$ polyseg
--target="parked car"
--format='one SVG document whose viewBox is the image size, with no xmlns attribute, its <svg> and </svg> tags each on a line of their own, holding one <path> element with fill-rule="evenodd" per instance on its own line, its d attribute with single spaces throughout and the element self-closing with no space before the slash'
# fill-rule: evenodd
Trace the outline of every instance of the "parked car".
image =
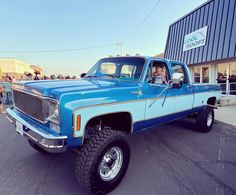
<svg viewBox="0 0 236 195">
<path fill-rule="evenodd" d="M 41 152 L 54 153 L 64 152 L 68 149 L 74 149 L 77 153 L 75 169 L 75 176 L 80 185 L 87 190 L 96 194 L 109 192 L 117 186 L 125 175 L 129 164 L 131 152 L 127 135 L 171 121 L 190 116 L 196 118 L 196 130 L 202 132 L 209 132 L 212 128 L 214 121 L 214 109 L 221 96 L 221 87 L 216 84 L 193 84 L 187 67 L 184 63 L 149 57 L 117 57 L 100 59 L 80 80 L 28 81 L 13 84 L 14 107 L 7 109 L 7 117 L 16 127 L 16 131 L 27 139 L 30 145 L 36 150 Z"/>
</svg>

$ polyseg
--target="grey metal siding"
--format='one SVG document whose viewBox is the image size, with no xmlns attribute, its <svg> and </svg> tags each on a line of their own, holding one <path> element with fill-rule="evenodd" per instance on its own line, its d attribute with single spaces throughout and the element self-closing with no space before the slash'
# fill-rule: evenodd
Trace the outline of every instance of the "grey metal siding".
<svg viewBox="0 0 236 195">
<path fill-rule="evenodd" d="M 221 34 L 219 41 L 218 47 L 219 47 L 217 54 L 217 59 L 222 59 L 223 51 L 224 47 L 224 43 L 226 34 L 226 28 L 229 11 L 229 7 L 230 1 L 225 1 L 224 5 L 223 14 L 221 26 L 220 31 L 220 36 Z M 225 36 L 222 36 L 223 35 Z"/>
<path fill-rule="evenodd" d="M 180 41 L 181 35 L 181 33 L 180 33 L 183 29 L 182 30 L 183 26 L 183 21 L 180 21 L 180 25 L 179 23 L 178 28 L 177 38 L 178 36 L 177 43 L 179 48 L 180 43 L 181 45 L 181 39 Z M 175 51 L 177 52 L 177 57 L 180 58 L 180 54 L 179 51 Z"/>
<path fill-rule="evenodd" d="M 228 14 L 226 29 L 226 31 L 224 43 L 224 50 L 225 50 L 227 51 L 223 52 L 223 54 L 222 58 L 227 58 L 225 57 L 229 56 L 229 48 L 232 31 L 233 23 L 234 13 L 234 9 L 233 11 L 229 11 Z M 236 1 L 230 1 L 229 9 L 233 8 L 231 7 L 235 8 Z"/>
<path fill-rule="evenodd" d="M 187 64 L 194 64 L 218 60 L 229 58 L 236 57 L 236 0 L 212 0 L 207 2 L 198 8 L 171 25 L 170 24 L 168 35 L 164 56 L 166 58 L 173 60 L 181 61 Z M 197 48 L 192 49 L 187 51 L 183 51 L 184 36 L 190 33 L 203 27 L 208 26 L 206 41 L 205 45 Z"/>
<path fill-rule="evenodd" d="M 214 42 L 212 50 L 213 50 L 211 58 L 212 56 L 212 59 L 217 59 L 217 55 L 216 55 L 218 50 L 219 50 L 218 46 L 220 37 L 221 25 L 222 21 L 223 9 L 224 5 L 224 1 L 220 0 L 222 1 L 219 1 L 217 12 L 218 12 L 217 15 L 217 17 L 215 30 L 214 34 L 215 32 Z"/>
<path fill-rule="evenodd" d="M 207 18 L 207 23 L 206 21 L 205 27 L 207 24 L 211 24 L 212 20 L 213 12 L 213 3 L 215 2 L 212 2 L 208 4 L 209 8 L 209 10 L 207 10 L 208 14 L 206 18 Z M 201 48 L 203 48 L 203 55 L 201 60 L 198 61 L 207 61 L 208 49 L 207 50 L 209 43 L 209 41 L 211 37 L 208 37 L 208 41 L 206 41 L 206 46 Z M 210 28 L 209 26 L 208 28 Z"/>
<path fill-rule="evenodd" d="M 212 58 L 212 49 L 214 44 L 215 30 L 216 25 L 217 21 L 216 19 L 218 10 L 218 1 L 213 1 L 212 18 L 211 18 L 209 23 L 207 24 L 209 25 L 208 28 L 208 32 L 207 41 L 205 41 L 209 44 L 206 44 L 207 56 L 207 57 L 206 61 L 210 61 Z M 211 46 L 211 50 L 210 48 Z"/>
<path fill-rule="evenodd" d="M 197 22 L 198 21 L 197 16 L 197 12 L 194 12 L 193 14 L 193 18 L 191 32 L 195 30 L 196 30 Z M 189 63 L 192 64 L 193 64 L 194 49 L 190 50 L 185 52 L 190 52 L 190 59 Z M 182 47 L 181 49 L 183 49 Z"/>
<path fill-rule="evenodd" d="M 230 42 L 229 55 L 230 57 L 235 56 L 236 56 L 236 50 L 235 52 L 236 48 L 236 44 L 235 46 L 236 38 L 236 21 L 235 23 L 236 19 L 236 7 L 235 9 L 236 3 L 234 6 L 234 17 L 233 21 L 234 20 L 233 22 L 231 38 Z"/>
<path fill-rule="evenodd" d="M 202 27 L 202 23 L 203 17 L 202 19 L 203 14 L 202 10 L 204 9 L 199 9 L 198 12 L 197 18 L 199 18 L 198 23 L 197 29 L 203 28 Z M 194 55 L 195 57 L 193 59 L 193 63 L 196 63 L 198 61 L 198 57 L 200 48 L 198 49 L 194 49 L 195 54 Z"/>
<path fill-rule="evenodd" d="M 208 21 L 206 20 L 210 17 L 208 17 L 210 4 L 206 4 L 208 5 L 204 6 L 204 9 L 201 15 L 202 15 L 203 18 L 202 23 L 203 21 L 202 26 L 202 27 L 206 26 Z M 206 47 L 200 47 L 199 49 L 198 60 L 196 61 L 202 61 L 203 60 L 204 48 Z M 205 18 L 203 13 L 206 13 L 206 17 Z"/>
<path fill-rule="evenodd" d="M 187 55 L 182 61 L 185 61 L 188 65 L 190 62 L 191 54 L 190 50 L 189 52 L 183 52 L 186 56 Z M 194 14 L 191 14 L 190 17 L 189 24 L 186 24 L 189 26 L 188 31 L 188 33 L 190 33 L 193 25 L 195 24 L 191 21 L 193 21 Z M 182 42 L 184 39 L 183 37 Z M 180 51 L 182 52 L 182 50 Z"/>
<path fill-rule="evenodd" d="M 180 42 L 180 48 L 183 48 L 183 42 L 184 44 L 183 39 L 183 37 L 187 30 L 187 27 L 186 22 L 184 19 L 183 22 L 184 23 L 183 26 L 183 30 L 181 34 L 181 42 L 180 40 L 181 44 Z M 182 61 L 184 57 L 183 53 L 180 51 L 182 50 L 179 51 L 180 55 L 180 61 Z"/>
</svg>

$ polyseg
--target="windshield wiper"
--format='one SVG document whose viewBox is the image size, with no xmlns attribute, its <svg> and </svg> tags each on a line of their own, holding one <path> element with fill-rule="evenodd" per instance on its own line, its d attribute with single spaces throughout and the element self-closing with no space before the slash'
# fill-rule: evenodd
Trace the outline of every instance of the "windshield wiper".
<svg viewBox="0 0 236 195">
<path fill-rule="evenodd" d="M 119 77 L 116 76 L 111 74 L 105 74 L 100 77 L 102 77 L 106 76 L 119 80 Z M 84 77 L 85 78 L 97 78 L 101 76 L 93 75 L 89 75 Z"/>
<path fill-rule="evenodd" d="M 89 75 L 87 76 L 83 77 L 85 78 L 96 78 L 98 76 L 94 75 Z"/>
<path fill-rule="evenodd" d="M 103 75 L 108 76 L 119 80 L 119 77 L 116 76 L 111 74 L 105 74 Z"/>
</svg>

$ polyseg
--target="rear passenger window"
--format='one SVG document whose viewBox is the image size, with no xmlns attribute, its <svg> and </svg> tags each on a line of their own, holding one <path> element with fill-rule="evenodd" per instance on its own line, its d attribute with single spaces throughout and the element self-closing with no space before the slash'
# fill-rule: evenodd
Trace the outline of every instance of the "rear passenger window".
<svg viewBox="0 0 236 195">
<path fill-rule="evenodd" d="M 184 66 L 177 64 L 172 64 L 173 72 L 176 73 L 181 73 L 185 76 L 184 77 L 183 83 L 186 84 L 188 83 L 188 77 L 185 69 Z"/>
</svg>

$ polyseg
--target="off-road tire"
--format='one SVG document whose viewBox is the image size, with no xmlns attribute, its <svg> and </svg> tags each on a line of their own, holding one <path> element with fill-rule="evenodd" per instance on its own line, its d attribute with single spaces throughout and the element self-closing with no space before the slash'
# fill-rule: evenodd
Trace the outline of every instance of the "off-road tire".
<svg viewBox="0 0 236 195">
<path fill-rule="evenodd" d="M 112 190 L 120 183 L 126 172 L 129 164 L 130 156 L 130 148 L 128 140 L 126 135 L 122 132 L 113 130 L 109 128 L 105 128 L 96 132 L 89 138 L 84 142 L 83 146 L 79 149 L 75 167 L 75 177 L 78 182 L 85 190 L 95 194 L 106 194 Z M 114 147 L 118 147 L 121 149 L 123 156 L 123 162 L 119 171 L 117 175 L 110 181 L 104 181 L 101 177 L 99 173 L 99 166 L 103 158 L 107 151 Z"/>
<path fill-rule="evenodd" d="M 197 114 L 196 123 L 196 130 L 200 132 L 204 132 L 205 133 L 211 131 L 212 128 L 214 123 L 214 109 L 208 106 L 205 109 Z M 212 118 L 210 125 L 208 122 L 208 118 L 210 114 Z"/>
<path fill-rule="evenodd" d="M 43 149 L 36 144 L 32 141 L 28 139 L 28 142 L 31 147 L 35 150 L 41 153 L 47 154 L 48 152 Z"/>
</svg>

